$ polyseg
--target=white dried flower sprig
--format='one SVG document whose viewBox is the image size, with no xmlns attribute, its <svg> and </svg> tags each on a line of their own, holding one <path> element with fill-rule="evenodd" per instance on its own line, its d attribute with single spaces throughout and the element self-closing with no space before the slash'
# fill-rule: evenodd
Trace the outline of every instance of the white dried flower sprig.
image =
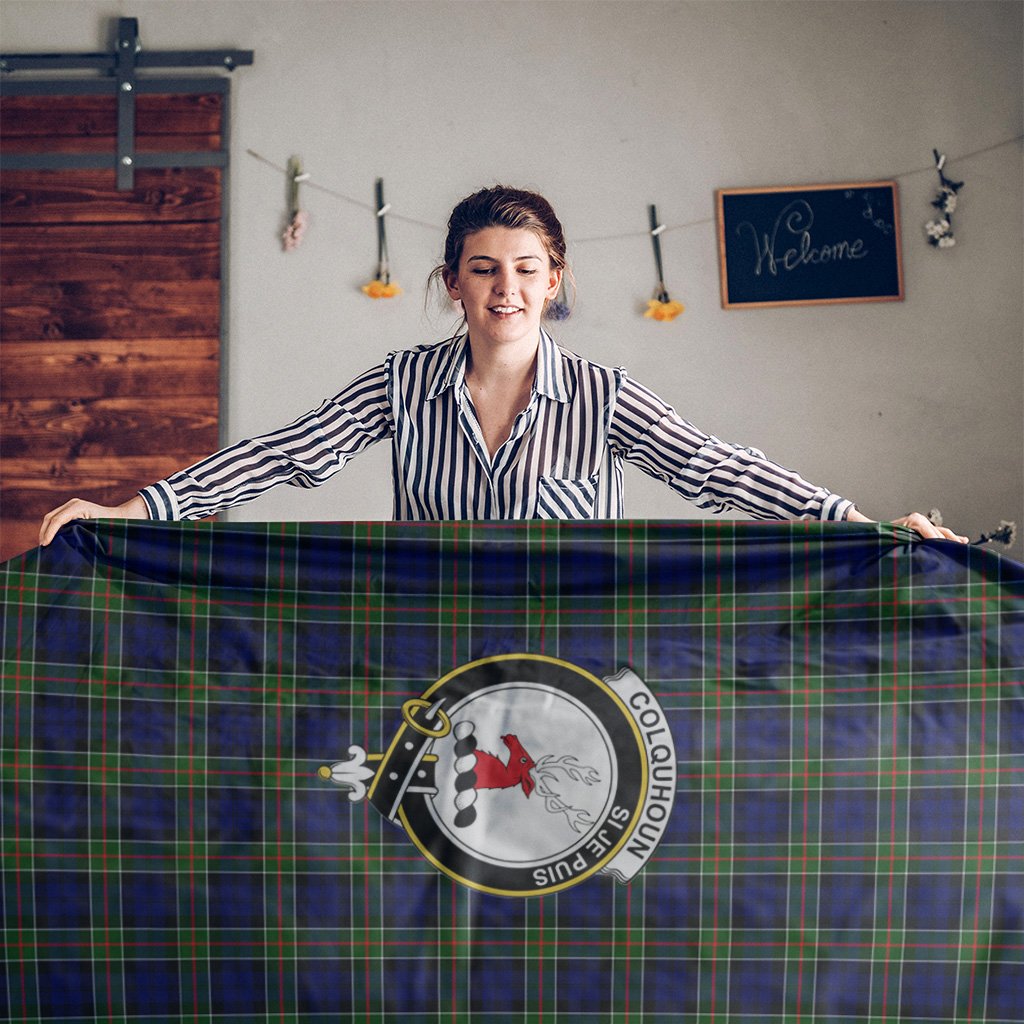
<svg viewBox="0 0 1024 1024">
<path fill-rule="evenodd" d="M 957 206 L 957 194 L 964 183 L 954 181 L 946 177 L 943 172 L 946 157 L 933 150 L 936 167 L 940 180 L 940 188 L 932 204 L 943 216 L 937 219 L 930 220 L 926 223 L 925 228 L 929 243 L 936 248 L 950 248 L 956 244 L 952 224 L 952 215 Z"/>
<path fill-rule="evenodd" d="M 997 528 L 989 533 L 982 533 L 979 539 L 972 542 L 977 545 L 993 542 L 997 542 L 1008 547 L 1013 545 L 1016 535 L 1016 522 L 1002 520 Z"/>
</svg>

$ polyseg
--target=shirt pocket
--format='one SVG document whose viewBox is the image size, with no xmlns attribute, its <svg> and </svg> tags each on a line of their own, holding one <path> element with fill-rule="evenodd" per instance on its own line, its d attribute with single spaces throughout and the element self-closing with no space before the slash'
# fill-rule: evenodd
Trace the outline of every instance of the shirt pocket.
<svg viewBox="0 0 1024 1024">
<path fill-rule="evenodd" d="M 569 519 L 582 520 L 595 518 L 595 507 L 598 485 L 598 477 L 582 478 L 562 478 L 542 476 L 538 481 L 537 498 L 535 518 L 548 519 Z"/>
</svg>

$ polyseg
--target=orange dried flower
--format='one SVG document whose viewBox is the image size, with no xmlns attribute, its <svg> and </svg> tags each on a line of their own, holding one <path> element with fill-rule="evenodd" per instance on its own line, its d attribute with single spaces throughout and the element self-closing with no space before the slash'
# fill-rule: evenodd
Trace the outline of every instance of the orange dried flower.
<svg viewBox="0 0 1024 1024">
<path fill-rule="evenodd" d="M 373 299 L 391 298 L 401 294 L 402 290 L 397 284 L 383 281 L 379 279 L 376 279 L 361 287 L 364 294 Z"/>
<path fill-rule="evenodd" d="M 664 322 L 672 321 L 683 312 L 685 308 L 683 304 L 677 301 L 661 301 L 657 299 L 653 299 L 648 302 L 648 307 L 643 316 L 647 318 Z"/>
</svg>

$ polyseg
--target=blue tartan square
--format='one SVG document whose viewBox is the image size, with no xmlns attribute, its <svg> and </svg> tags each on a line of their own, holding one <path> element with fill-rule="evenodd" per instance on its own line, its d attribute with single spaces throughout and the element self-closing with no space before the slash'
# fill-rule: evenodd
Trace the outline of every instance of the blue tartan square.
<svg viewBox="0 0 1024 1024">
<path fill-rule="evenodd" d="M 125 663 L 133 667 L 154 670 L 175 671 L 179 662 L 179 628 L 176 615 L 160 614 L 159 607 L 145 606 L 145 610 L 139 610 L 124 614 L 121 625 L 121 646 L 125 654 Z"/>
<path fill-rule="evenodd" d="M 1008 962 L 1008 958 L 1014 954 L 1000 951 L 998 957 L 994 956 L 989 966 L 984 993 L 986 1012 L 992 1020 L 1002 1018 L 1011 1021 L 1020 1020 L 1024 1013 L 1024 962 Z M 1006 933 L 1020 935 L 1024 929 L 1024 922 L 1020 922 L 1015 932 Z M 975 1006 L 979 1006 L 982 996 L 979 992 L 975 998 Z"/>
<path fill-rule="evenodd" d="M 961 842 L 965 840 L 965 803 L 969 798 L 965 787 L 949 785 L 911 791 L 909 799 L 908 832 L 918 841 Z"/>
<path fill-rule="evenodd" d="M 999 704 L 1000 752 L 1004 754 L 1024 754 L 1024 697 L 1014 697 L 1006 696 L 1001 699 Z"/>
<path fill-rule="evenodd" d="M 790 833 L 790 805 L 792 797 L 789 792 L 761 791 L 737 791 L 733 796 L 733 841 L 743 843 L 767 843 L 787 841 Z M 705 829 L 713 828 L 714 824 L 705 820 Z"/>
<path fill-rule="evenodd" d="M 421 957 L 389 958 L 383 962 L 383 1003 L 385 1012 L 394 1014 L 413 1013 L 419 1011 L 431 1012 L 438 1005 L 440 986 L 438 960 L 432 956 L 425 955 Z"/>
<path fill-rule="evenodd" d="M 335 928 L 347 926 L 352 917 L 350 888 L 339 884 L 335 874 L 316 874 L 299 872 L 294 875 L 295 923 L 301 927 L 320 927 Z"/>
<path fill-rule="evenodd" d="M 75 837 L 87 834 L 89 818 L 88 803 L 88 792 L 86 784 L 45 780 L 38 780 L 33 783 L 32 832 L 36 839 Z"/>
<path fill-rule="evenodd" d="M 442 919 L 438 903 L 437 886 L 439 879 L 436 874 L 424 872 L 407 873 L 390 872 L 382 876 L 379 882 L 380 900 L 390 926 L 397 929 L 415 929 L 428 930 L 436 928 Z M 428 878 L 432 884 L 424 884 Z"/>
<path fill-rule="evenodd" d="M 35 923 L 38 928 L 57 929 L 89 928 L 91 916 L 90 877 L 88 872 L 75 870 L 39 871 L 34 873 Z"/>
<path fill-rule="evenodd" d="M 878 747 L 879 739 L 879 710 L 873 707 L 857 706 L 853 708 L 842 706 L 826 706 L 820 711 L 821 754 L 824 758 L 839 760 L 843 758 L 873 756 Z"/>
<path fill-rule="evenodd" d="M 52 694 L 39 694 L 34 701 L 32 725 L 32 741 L 35 749 L 50 751 L 79 751 L 88 750 L 90 743 L 89 716 L 90 698 L 83 696 L 68 696 Z M 100 705 L 97 701 L 96 711 L 100 711 Z"/>
<path fill-rule="evenodd" d="M 126 1010 L 130 1013 L 141 1016 L 150 1016 L 160 1019 L 175 1018 L 181 1011 L 181 964 L 175 960 L 129 960 L 124 963 L 124 985 Z"/>
<path fill-rule="evenodd" d="M 899 1003 L 901 1011 L 916 1017 L 932 1017 L 942 1020 L 962 1019 L 957 1012 L 958 1000 L 958 972 L 954 963 L 904 961 L 900 972 Z M 955 949 L 950 949 L 950 955 L 955 957 Z M 895 997 L 895 985 L 892 980 L 893 992 Z M 980 1012 L 977 1019 L 984 1020 Z"/>
<path fill-rule="evenodd" d="M 174 700 L 152 699 L 140 699 L 121 697 L 119 714 L 121 749 L 126 753 L 170 757 L 175 753 L 177 740 L 178 705 Z"/>
<path fill-rule="evenodd" d="M 296 979 L 296 1003 L 298 1012 L 303 1015 L 322 1014 L 346 1014 L 355 1010 L 352 992 L 353 985 L 352 972 L 362 970 L 362 965 L 355 960 L 347 959 L 340 961 L 332 957 L 325 959 L 302 957 L 291 967 Z"/>
<path fill-rule="evenodd" d="M 352 804 L 340 787 L 330 784 L 312 783 L 320 787 L 296 791 L 292 797 L 295 842 L 331 844 L 348 843 L 352 838 Z M 362 823 L 357 821 L 357 827 L 361 829 Z M 328 762 L 332 759 L 327 757 L 322 762 Z"/>
<path fill-rule="evenodd" d="M 700 878 L 681 868 L 679 873 L 647 875 L 644 926 L 652 928 L 676 929 L 694 926 L 699 919 L 700 893 Z"/>
<path fill-rule="evenodd" d="M 487 894 L 473 892 L 471 896 L 471 911 L 474 922 L 478 930 L 495 928 L 516 929 L 524 926 L 526 919 L 526 902 L 519 900 L 512 900 Z"/>
<path fill-rule="evenodd" d="M 38 962 L 37 971 L 40 1015 L 44 1018 L 57 1020 L 80 1019 L 92 1019 L 96 1011 L 97 1001 L 94 985 L 94 966 L 91 960 L 46 960 Z"/>
<path fill-rule="evenodd" d="M 916 701 L 911 712 L 910 737 L 910 754 L 916 757 L 962 756 L 968 752 L 968 722 L 965 707 L 962 702 L 940 701 Z"/>
<path fill-rule="evenodd" d="M 226 1014 L 235 1013 L 249 1015 L 262 1014 L 266 1008 L 266 981 L 268 965 L 273 965 L 273 959 L 263 960 L 253 959 L 241 953 L 238 959 L 210 960 L 209 965 L 210 999 L 213 1014 Z"/>
<path fill-rule="evenodd" d="M 776 928 L 787 919 L 788 893 L 786 874 L 736 874 L 732 880 L 731 927 L 736 928 Z"/>
<path fill-rule="evenodd" d="M 932 929 L 944 932 L 956 931 L 960 928 L 963 902 L 960 876 L 946 875 L 912 875 L 907 876 L 904 913 L 906 927 L 910 929 Z"/>
<path fill-rule="evenodd" d="M 644 1013 L 669 1015 L 665 1019 L 674 1021 L 677 1016 L 691 1011 L 699 1005 L 699 994 L 698 983 L 700 971 L 697 960 L 687 956 L 685 952 L 674 952 L 669 954 L 649 953 L 645 961 L 645 982 L 643 990 L 642 1005 Z"/>
<path fill-rule="evenodd" d="M 730 1016 L 741 1013 L 751 1013 L 759 1016 L 780 1014 L 784 1012 L 787 983 L 793 990 L 794 999 L 799 968 L 790 960 L 747 959 L 734 956 L 720 966 L 720 970 L 729 970 L 729 1006 Z M 805 962 L 802 984 L 807 985 L 808 991 L 813 987 L 812 973 L 814 965 L 812 952 L 805 953 Z"/>
<path fill-rule="evenodd" d="M 734 709 L 733 714 L 733 749 L 735 758 L 740 761 L 755 760 L 779 760 L 782 752 L 790 750 L 791 736 L 790 715 L 788 709 L 749 707 Z"/>
<path fill-rule="evenodd" d="M 264 878 L 262 874 L 246 872 L 219 872 L 209 871 L 206 880 L 209 923 L 213 928 L 231 928 L 238 927 L 261 928 L 265 925 L 264 893 Z"/>
<path fill-rule="evenodd" d="M 469 967 L 470 984 L 469 1005 L 470 1012 L 486 1014 L 491 1012 L 520 1013 L 526 1010 L 526 988 L 523 982 L 524 972 L 529 969 L 527 962 L 520 958 L 510 956 L 499 958 L 475 958 Z M 538 970 L 535 964 L 533 970 Z"/>
<path fill-rule="evenodd" d="M 263 802 L 264 794 L 262 790 L 236 787 L 209 786 L 206 791 L 207 807 L 206 837 L 209 841 L 232 842 L 260 842 L 264 833 L 263 820 Z"/>
<path fill-rule="evenodd" d="M 318 766 L 347 758 L 349 747 L 361 740 L 361 735 L 357 739 L 351 710 L 339 704 L 334 706 L 320 707 L 301 707 L 295 710 L 292 752 L 295 758 L 308 761 L 311 767 L 311 779 Z M 343 797 L 346 804 L 350 802 L 339 787 L 331 786 L 332 791 L 337 795 Z M 362 734 L 361 722 L 357 729 Z"/>
<path fill-rule="evenodd" d="M 614 888 L 608 885 L 606 879 L 597 877 L 558 895 L 558 922 L 560 928 L 601 928 L 609 921 L 614 920 L 616 895 Z"/>
<path fill-rule="evenodd" d="M 122 840 L 135 840 L 172 839 L 175 834 L 177 795 L 171 787 L 159 788 L 144 786 L 128 786 L 120 790 L 120 833 Z"/>
<path fill-rule="evenodd" d="M 577 957 L 562 955 L 556 961 L 557 1006 L 561 1011 L 578 1015 L 588 1013 L 598 1016 L 606 1012 L 613 1003 L 612 980 L 614 976 L 611 960 L 603 958 Z"/>
<path fill-rule="evenodd" d="M 263 754 L 265 742 L 264 729 L 265 708 L 261 705 L 232 701 L 220 703 L 211 703 L 205 708 L 207 753 L 211 757 L 235 758 L 250 764 L 258 763 Z"/>
<path fill-rule="evenodd" d="M 120 878 L 121 900 L 121 914 L 126 927 L 144 929 L 174 928 L 178 925 L 177 890 L 175 876 L 152 871 L 124 871 Z"/>
<path fill-rule="evenodd" d="M 821 873 L 819 887 L 818 924 L 821 929 L 835 931 L 852 931 L 871 928 L 874 917 L 874 908 L 876 881 L 874 873 Z"/>
<path fill-rule="evenodd" d="M 294 623 L 291 643 L 294 649 L 296 663 L 302 666 L 303 675 L 311 679 L 322 681 L 321 685 L 347 688 L 350 684 L 351 667 L 353 663 L 353 647 L 361 640 L 348 631 L 340 630 L 336 622 L 330 621 L 325 622 L 301 619 Z"/>
<path fill-rule="evenodd" d="M 823 841 L 837 843 L 873 842 L 879 834 L 877 807 L 878 793 L 873 789 L 825 789 L 821 795 L 820 807 L 821 835 Z"/>
</svg>

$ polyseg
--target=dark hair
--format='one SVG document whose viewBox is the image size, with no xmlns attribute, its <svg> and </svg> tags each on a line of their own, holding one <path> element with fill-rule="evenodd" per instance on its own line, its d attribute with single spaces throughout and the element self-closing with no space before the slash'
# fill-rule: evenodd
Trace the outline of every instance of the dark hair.
<svg viewBox="0 0 1024 1024">
<path fill-rule="evenodd" d="M 566 247 L 562 227 L 550 203 L 538 193 L 499 185 L 477 191 L 457 203 L 450 216 L 442 263 L 432 270 L 428 283 L 445 284 L 446 275 L 457 275 L 466 237 L 474 233 L 492 227 L 530 230 L 536 233 L 547 252 L 551 267 L 571 276 L 566 263 Z"/>
</svg>

